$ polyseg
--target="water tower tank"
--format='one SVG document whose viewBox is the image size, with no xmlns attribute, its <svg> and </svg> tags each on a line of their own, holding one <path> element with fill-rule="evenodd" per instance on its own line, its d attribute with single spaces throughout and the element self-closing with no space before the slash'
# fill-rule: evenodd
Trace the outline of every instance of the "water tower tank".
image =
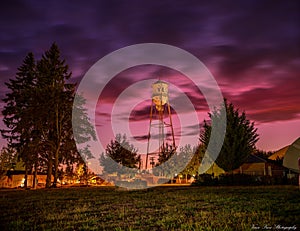
<svg viewBox="0 0 300 231">
<path fill-rule="evenodd" d="M 152 100 L 155 105 L 157 110 L 159 111 L 163 111 L 164 110 L 164 106 L 168 101 L 168 83 L 164 82 L 160 80 L 152 84 Z"/>
<path fill-rule="evenodd" d="M 150 123 L 148 137 L 147 147 L 146 164 L 145 169 L 148 170 L 148 164 L 149 156 L 152 156 L 150 159 L 150 165 L 154 168 L 155 163 L 159 158 L 160 154 L 162 154 L 165 150 L 167 143 L 172 141 L 173 149 L 176 150 L 174 131 L 173 127 L 172 120 L 171 108 L 169 102 L 169 97 L 168 93 L 169 89 L 168 83 L 160 80 L 158 80 L 152 84 L 152 99 L 150 111 Z M 155 144 L 153 142 L 155 139 L 158 140 L 158 146 L 156 146 L 156 150 L 150 152 L 150 143 Z M 158 136 L 151 136 L 151 128 L 158 129 Z M 165 120 L 169 117 L 169 122 Z M 167 136 L 171 133 L 171 137 Z M 153 157 L 153 155 L 157 157 Z"/>
</svg>

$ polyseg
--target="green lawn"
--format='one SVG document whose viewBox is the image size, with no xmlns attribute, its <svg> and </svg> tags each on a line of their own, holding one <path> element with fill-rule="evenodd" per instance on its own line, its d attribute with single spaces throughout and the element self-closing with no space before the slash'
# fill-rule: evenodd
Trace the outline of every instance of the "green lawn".
<svg viewBox="0 0 300 231">
<path fill-rule="evenodd" d="M 254 230 L 254 226 L 261 229 L 268 228 L 283 228 L 289 226 L 300 228 L 300 192 L 297 186 L 268 186 L 264 187 L 161 187 L 138 191 L 125 191 L 112 187 L 100 187 L 26 190 L 0 190 L 0 230 Z"/>
</svg>

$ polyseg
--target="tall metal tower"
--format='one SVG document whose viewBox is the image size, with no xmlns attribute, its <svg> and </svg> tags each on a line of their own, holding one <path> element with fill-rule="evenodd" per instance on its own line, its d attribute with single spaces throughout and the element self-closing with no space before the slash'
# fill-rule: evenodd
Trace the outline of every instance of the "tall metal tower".
<svg viewBox="0 0 300 231">
<path fill-rule="evenodd" d="M 154 160 L 153 155 L 158 156 L 162 153 L 165 146 L 167 137 L 165 133 L 167 127 L 170 129 L 172 142 L 173 147 L 175 147 L 175 143 L 174 132 L 172 121 L 171 110 L 169 102 L 168 83 L 163 81 L 159 80 L 152 84 L 152 100 L 150 110 L 150 124 L 149 128 L 147 148 L 146 163 L 146 171 L 148 167 L 149 156 L 153 156 L 150 159 L 152 167 L 154 166 Z M 149 152 L 151 137 L 152 128 L 158 129 L 158 146 L 157 151 L 151 153 Z M 164 121 L 164 120 L 168 118 L 168 122 Z"/>
</svg>

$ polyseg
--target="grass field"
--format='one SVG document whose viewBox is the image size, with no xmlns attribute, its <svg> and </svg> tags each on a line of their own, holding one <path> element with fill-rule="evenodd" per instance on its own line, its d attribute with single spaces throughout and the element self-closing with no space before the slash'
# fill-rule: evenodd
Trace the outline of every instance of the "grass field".
<svg viewBox="0 0 300 231">
<path fill-rule="evenodd" d="M 300 229 L 300 192 L 297 186 L 268 186 L 264 187 L 161 187 L 138 191 L 125 191 L 112 187 L 65 188 L 61 189 L 17 190 L 0 190 L 0 230 L 251 230 L 258 229 L 289 230 Z"/>
</svg>

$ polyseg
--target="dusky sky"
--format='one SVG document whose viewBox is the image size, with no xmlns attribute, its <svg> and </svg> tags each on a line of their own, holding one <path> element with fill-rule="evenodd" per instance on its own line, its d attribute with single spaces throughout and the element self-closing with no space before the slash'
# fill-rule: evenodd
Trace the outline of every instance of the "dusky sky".
<svg viewBox="0 0 300 231">
<path fill-rule="evenodd" d="M 4 97 L 7 89 L 4 83 L 13 77 L 28 52 L 33 52 L 38 60 L 53 42 L 57 43 L 73 74 L 71 80 L 78 83 L 91 66 L 102 57 L 120 48 L 139 43 L 163 43 L 179 47 L 191 53 L 204 63 L 216 79 L 225 97 L 242 111 L 245 111 L 249 119 L 255 122 L 260 138 L 257 147 L 266 151 L 275 150 L 290 144 L 300 136 L 300 28 L 300 1 L 179 1 L 79 1 L 29 1 L 13 0 L 0 3 L 0 98 Z M 135 81 L 135 76 L 147 73 L 168 73 L 172 76 L 172 71 L 163 72 L 156 67 L 135 68 L 127 79 L 127 84 Z M 106 96 L 107 99 L 116 97 L 117 89 L 127 85 L 123 83 L 116 82 L 111 93 Z M 207 115 L 207 108 L 200 98 L 197 111 Z M 147 120 L 146 113 L 134 114 L 142 120 Z M 104 114 L 99 108 L 98 115 Z M 2 145 L 6 142 L 0 138 Z M 1 102 L 0 109 L 5 105 Z M 0 124 L 3 127 L 2 118 Z"/>
</svg>

